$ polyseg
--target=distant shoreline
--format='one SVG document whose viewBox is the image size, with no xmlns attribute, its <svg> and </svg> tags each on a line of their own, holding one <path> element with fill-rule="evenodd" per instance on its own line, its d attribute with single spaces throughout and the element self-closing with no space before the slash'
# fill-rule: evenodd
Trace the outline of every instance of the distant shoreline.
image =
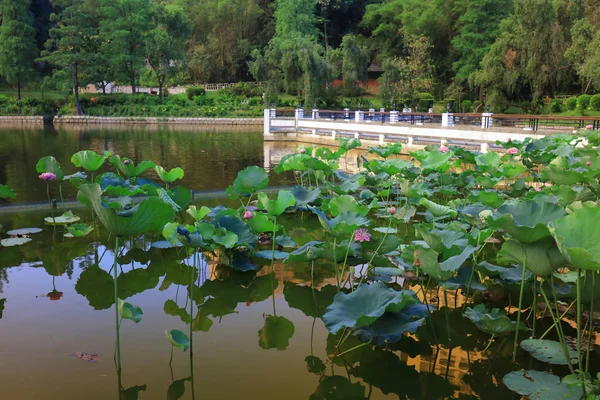
<svg viewBox="0 0 600 400">
<path fill-rule="evenodd" d="M 106 117 L 84 116 L 63 116 L 59 117 L 43 116 L 0 116 L 0 126 L 4 124 L 37 124 L 41 125 L 52 124 L 60 125 L 67 124 L 104 124 L 127 125 L 140 125 L 144 124 L 153 125 L 211 125 L 234 126 L 263 126 L 263 118 L 250 118 L 244 117 L 218 118 L 200 117 L 196 118 L 176 117 Z"/>
</svg>

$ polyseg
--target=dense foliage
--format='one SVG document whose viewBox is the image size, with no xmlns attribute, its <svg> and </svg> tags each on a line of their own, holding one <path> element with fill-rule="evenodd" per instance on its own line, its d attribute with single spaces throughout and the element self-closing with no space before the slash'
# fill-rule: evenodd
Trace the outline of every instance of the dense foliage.
<svg viewBox="0 0 600 400">
<path fill-rule="evenodd" d="M 439 101 L 454 100 L 459 107 L 464 99 L 492 105 L 494 111 L 506 111 L 511 103 L 525 111 L 540 112 L 542 98 L 566 94 L 593 94 L 600 90 L 599 48 L 600 4 L 590 0 L 555 0 L 540 3 L 522 0 L 438 0 L 426 2 L 414 0 L 209 0 L 200 2 L 187 0 L 20 0 L 0 2 L 0 75 L 8 84 L 18 86 L 24 82 L 52 76 L 42 82 L 76 91 L 79 86 L 94 84 L 103 89 L 107 81 L 128 85 L 133 89 L 142 84 L 162 88 L 167 85 L 213 82 L 266 81 L 267 102 L 284 92 L 311 104 L 332 99 L 340 95 L 357 97 L 364 94 L 367 78 L 378 78 L 384 103 L 417 103 L 421 92 L 431 93 Z M 340 85 L 330 85 L 336 78 L 344 82 Z"/>
</svg>

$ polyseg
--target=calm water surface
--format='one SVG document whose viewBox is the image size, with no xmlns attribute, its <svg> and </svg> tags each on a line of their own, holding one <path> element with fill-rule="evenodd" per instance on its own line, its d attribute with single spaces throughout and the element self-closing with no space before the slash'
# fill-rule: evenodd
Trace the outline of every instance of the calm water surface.
<svg viewBox="0 0 600 400">
<path fill-rule="evenodd" d="M 406 337 L 386 350 L 363 347 L 340 358 L 330 359 L 340 337 L 329 335 L 320 317 L 336 291 L 331 265 L 315 264 L 314 293 L 311 289 L 311 267 L 301 263 L 266 265 L 258 272 L 240 273 L 219 265 L 218 259 L 204 258 L 200 266 L 199 287 L 195 288 L 194 355 L 172 350 L 164 331 L 178 328 L 187 333 L 189 261 L 182 251 L 151 249 L 152 236 L 126 243 L 117 258 L 120 297 L 143 309 L 143 318 L 139 325 L 125 319 L 120 328 L 122 375 L 116 376 L 114 360 L 115 331 L 113 281 L 110 272 L 114 258 L 111 240 L 100 230 L 82 239 L 64 239 L 64 228 L 45 227 L 43 232 L 32 236 L 32 243 L 0 251 L 0 399 L 87 399 L 91 400 L 118 399 L 247 399 L 336 400 L 357 399 L 518 399 L 501 384 L 501 376 L 515 368 L 510 361 L 510 345 L 496 347 L 494 358 L 487 359 L 474 349 L 484 347 L 488 337 L 476 331 L 456 310 L 450 314 L 454 349 L 431 346 L 429 338 L 448 336 L 444 327 L 445 313 L 440 309 L 433 314 L 438 327 L 435 332 L 420 330 L 415 337 Z M 187 172 L 183 184 L 194 190 L 227 188 L 239 170 L 249 165 L 272 166 L 281 155 L 294 150 L 296 144 L 264 144 L 261 133 L 150 129 L 117 130 L 113 129 L 56 130 L 15 129 L 0 132 L 0 181 L 17 189 L 19 202 L 44 201 L 46 193 L 33 167 L 40 157 L 53 154 L 70 174 L 69 158 L 76 150 L 89 149 L 130 155 L 137 161 L 150 158 L 169 169 L 179 165 Z M 300 219 L 282 219 L 288 233 L 299 245 L 324 238 L 318 220 L 307 215 Z M 41 208 L 40 212 L 0 213 L 0 224 L 9 229 L 43 226 L 42 220 L 49 212 Z M 90 363 L 72 355 L 77 352 L 96 353 L 99 360 Z M 290 178 L 271 174 L 271 184 L 290 184 Z M 86 210 L 75 210 L 87 223 L 92 219 Z M 542 369 L 546 366 L 529 360 L 528 369 Z M 358 343 L 351 337 L 341 350 L 349 349 Z M 216 206 L 218 200 L 205 200 L 197 205 Z M 66 187 L 66 197 L 76 194 Z M 413 235 L 407 225 L 403 235 Z"/>
</svg>

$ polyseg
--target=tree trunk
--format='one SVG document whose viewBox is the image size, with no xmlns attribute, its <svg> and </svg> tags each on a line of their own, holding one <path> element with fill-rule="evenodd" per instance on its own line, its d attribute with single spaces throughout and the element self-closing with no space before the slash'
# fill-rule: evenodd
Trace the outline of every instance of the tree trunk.
<svg viewBox="0 0 600 400">
<path fill-rule="evenodd" d="M 20 79 L 17 79 L 17 100 L 21 100 L 21 83 Z"/>
<path fill-rule="evenodd" d="M 159 102 L 162 103 L 163 101 L 163 91 L 164 79 L 160 79 L 158 80 L 159 86 Z"/>
<path fill-rule="evenodd" d="M 132 90 L 132 95 L 135 95 L 136 93 L 135 75 L 135 70 L 132 69 L 131 72 L 130 78 L 130 82 Z"/>
<path fill-rule="evenodd" d="M 323 21 L 324 29 L 324 38 L 325 50 L 327 51 L 329 50 L 328 35 L 327 25 L 327 21 L 324 17 L 324 23 Z"/>
<path fill-rule="evenodd" d="M 77 114 L 79 116 L 84 115 L 83 111 L 80 104 L 79 97 L 79 87 L 78 72 L 78 68 L 76 65 L 74 68 L 74 89 L 75 99 Z"/>
</svg>

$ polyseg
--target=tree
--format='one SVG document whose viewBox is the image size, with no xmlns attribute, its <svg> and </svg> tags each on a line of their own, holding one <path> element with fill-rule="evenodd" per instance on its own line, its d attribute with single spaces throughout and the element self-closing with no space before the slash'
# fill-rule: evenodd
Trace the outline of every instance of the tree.
<svg viewBox="0 0 600 400">
<path fill-rule="evenodd" d="M 53 6 L 60 12 L 51 14 L 51 21 L 55 24 L 49 33 L 50 37 L 46 44 L 46 49 L 42 54 L 44 60 L 58 68 L 54 70 L 53 78 L 66 83 L 72 90 L 75 97 L 76 110 L 78 115 L 83 115 L 79 100 L 79 88 L 90 74 L 89 69 L 95 65 L 96 54 L 91 50 L 92 40 L 97 34 L 90 20 L 89 15 L 83 9 L 85 0 L 53 0 Z"/>
<path fill-rule="evenodd" d="M 368 80 L 367 71 L 370 59 L 366 44 L 363 37 L 353 34 L 345 35 L 340 46 L 341 57 L 341 76 L 343 80 L 343 91 L 345 96 L 356 96 L 360 95 L 360 83 L 366 84 Z"/>
<path fill-rule="evenodd" d="M 458 59 L 453 64 L 453 69 L 456 74 L 456 81 L 463 84 L 467 83 L 470 75 L 479 69 L 482 59 L 496 39 L 499 33 L 499 26 L 501 21 L 508 16 L 512 4 L 512 0 L 469 0 L 467 4 L 466 12 L 460 17 L 459 22 L 461 27 L 458 35 L 452 41 L 452 45 L 458 55 Z"/>
<path fill-rule="evenodd" d="M 384 73 L 379 80 L 381 85 L 381 94 L 384 99 L 391 99 L 395 101 L 405 101 L 414 102 L 417 98 L 419 93 L 425 92 L 431 89 L 434 83 L 433 74 L 433 66 L 431 60 L 430 52 L 432 47 L 428 39 L 424 36 L 405 35 L 405 41 L 406 51 L 405 56 L 385 58 L 383 64 Z"/>
<path fill-rule="evenodd" d="M 101 10 L 102 19 L 100 25 L 100 34 L 108 43 L 110 52 L 106 55 L 114 68 L 117 76 L 129 81 L 132 90 L 132 94 L 136 94 L 136 80 L 146 58 L 145 46 L 147 35 L 151 28 L 151 5 L 150 0 L 101 0 Z"/>
<path fill-rule="evenodd" d="M 2 22 L 0 26 L 0 75 L 3 76 L 8 83 L 17 85 L 17 98 L 21 100 L 21 87 L 23 82 L 30 78 L 34 71 L 34 62 L 38 54 L 35 38 L 35 31 L 32 25 L 32 17 L 28 10 L 30 4 L 30 0 L 0 0 L 0 15 Z"/>
<path fill-rule="evenodd" d="M 163 97 L 163 87 L 167 78 L 171 75 L 174 70 L 177 70 L 184 57 L 184 38 L 188 36 L 190 32 L 190 26 L 185 16 L 185 11 L 176 5 L 159 3 L 155 5 L 153 12 L 153 22 L 154 28 L 148 32 L 145 46 L 147 54 L 147 61 L 155 75 L 158 82 L 159 90 L 159 98 L 162 103 Z"/>
</svg>

